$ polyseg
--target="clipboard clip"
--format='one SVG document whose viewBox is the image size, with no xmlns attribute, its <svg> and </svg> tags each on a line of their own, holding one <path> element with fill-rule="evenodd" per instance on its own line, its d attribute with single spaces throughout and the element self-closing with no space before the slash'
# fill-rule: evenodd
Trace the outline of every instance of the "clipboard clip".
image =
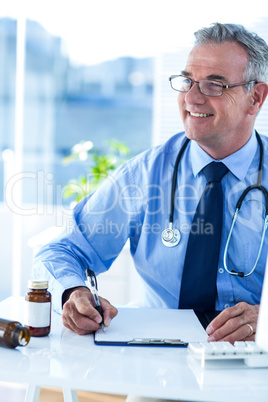
<svg viewBox="0 0 268 402">
<path fill-rule="evenodd" d="M 170 339 L 163 339 L 145 338 L 136 338 L 127 342 L 128 345 L 154 345 L 173 346 L 186 346 L 189 344 L 178 339 L 174 339 L 176 340 Z"/>
</svg>

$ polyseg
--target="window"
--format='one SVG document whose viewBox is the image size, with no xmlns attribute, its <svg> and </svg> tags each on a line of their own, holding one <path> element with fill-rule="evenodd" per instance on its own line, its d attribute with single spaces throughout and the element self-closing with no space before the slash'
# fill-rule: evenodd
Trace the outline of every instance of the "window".
<svg viewBox="0 0 268 402">
<path fill-rule="evenodd" d="M 51 225 L 62 226 L 64 220 L 70 211 L 70 200 L 63 197 L 65 187 L 70 179 L 79 177 L 88 168 L 82 161 L 66 165 L 62 162 L 75 144 L 91 140 L 96 148 L 105 151 L 107 140 L 115 139 L 127 145 L 130 151 L 129 158 L 151 146 L 153 85 L 153 75 L 154 61 L 152 57 L 142 57 L 123 56 L 91 65 L 73 63 L 64 50 L 63 39 L 48 32 L 39 22 L 27 19 L 25 23 L 25 59 L 22 114 L 23 127 L 19 127 L 23 138 L 21 142 L 19 173 L 14 158 L 19 159 L 14 150 L 17 144 L 15 124 L 16 116 L 16 63 L 17 21 L 11 18 L 0 18 L 0 52 L 3 62 L 0 69 L 0 142 L 0 172 L 4 182 L 0 189 L 1 214 L 5 224 L 1 233 L 1 238 L 7 266 L 6 279 L 9 283 L 0 294 L 7 297 L 11 292 L 12 260 L 12 247 L 17 249 L 17 256 L 21 253 L 24 261 L 28 261 L 24 277 L 19 277 L 21 271 L 17 270 L 18 292 L 26 288 L 27 279 L 31 277 L 31 266 L 32 260 L 28 242 L 30 238 Z M 17 246 L 14 246 L 14 232 L 17 236 Z M 21 191 L 21 200 L 17 198 L 17 190 Z M 16 266 L 20 265 L 21 257 L 17 257 Z M 14 223 L 17 229 L 12 229 Z"/>
</svg>

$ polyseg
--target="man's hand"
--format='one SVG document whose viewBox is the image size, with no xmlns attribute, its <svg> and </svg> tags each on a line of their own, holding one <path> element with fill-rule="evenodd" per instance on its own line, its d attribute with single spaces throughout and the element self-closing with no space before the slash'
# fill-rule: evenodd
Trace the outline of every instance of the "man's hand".
<svg viewBox="0 0 268 402">
<path fill-rule="evenodd" d="M 79 287 L 74 290 L 71 294 L 68 300 L 64 303 L 62 316 L 63 324 L 69 329 L 74 330 L 78 335 L 83 335 L 91 333 L 99 329 L 102 318 L 94 306 L 94 300 L 93 296 L 88 288 L 84 287 Z M 104 325 L 108 327 L 112 319 L 116 316 L 118 312 L 116 308 L 111 305 L 106 299 L 99 297 L 100 303 L 103 310 L 104 320 Z"/>
<path fill-rule="evenodd" d="M 259 305 L 250 305 L 244 302 L 240 302 L 234 306 L 226 309 L 219 314 L 208 326 L 206 329 L 207 334 L 209 335 L 208 342 L 215 341 L 228 341 L 233 344 L 236 341 L 254 341 L 256 329 L 259 310 Z"/>
</svg>

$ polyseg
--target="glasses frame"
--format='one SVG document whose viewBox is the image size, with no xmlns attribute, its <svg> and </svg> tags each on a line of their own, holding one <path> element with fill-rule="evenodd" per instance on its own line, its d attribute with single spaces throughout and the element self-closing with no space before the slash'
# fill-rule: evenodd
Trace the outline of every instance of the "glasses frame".
<svg viewBox="0 0 268 402">
<path fill-rule="evenodd" d="M 197 83 L 200 91 L 203 95 L 213 97 L 217 97 L 222 95 L 224 89 L 227 89 L 239 86 L 241 86 L 253 83 L 255 84 L 258 82 L 255 80 L 251 80 L 247 82 L 244 82 L 232 84 L 224 84 L 220 81 L 215 80 L 203 79 L 199 81 L 194 80 L 186 76 L 182 75 L 171 75 L 169 78 L 170 84 L 172 89 L 179 92 L 186 93 L 190 91 L 194 84 L 195 83 Z M 222 91 L 220 94 L 216 95 L 209 95 L 203 92 L 202 91 L 199 83 L 203 81 L 214 81 L 221 85 L 222 89 Z M 180 90 L 176 89 L 172 86 L 172 79 L 177 78 L 179 77 L 182 77 L 187 79 L 191 82 L 189 90 L 185 91 Z"/>
</svg>

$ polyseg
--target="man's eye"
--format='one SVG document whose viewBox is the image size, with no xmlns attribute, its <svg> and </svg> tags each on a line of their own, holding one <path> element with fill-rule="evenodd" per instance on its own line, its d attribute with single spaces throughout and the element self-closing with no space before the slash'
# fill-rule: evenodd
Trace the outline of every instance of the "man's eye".
<svg viewBox="0 0 268 402">
<path fill-rule="evenodd" d="M 222 88 L 222 84 L 218 82 L 214 81 L 207 81 L 207 83 L 206 83 L 208 87 L 210 87 L 212 90 L 213 88 L 216 89 Z"/>
</svg>

